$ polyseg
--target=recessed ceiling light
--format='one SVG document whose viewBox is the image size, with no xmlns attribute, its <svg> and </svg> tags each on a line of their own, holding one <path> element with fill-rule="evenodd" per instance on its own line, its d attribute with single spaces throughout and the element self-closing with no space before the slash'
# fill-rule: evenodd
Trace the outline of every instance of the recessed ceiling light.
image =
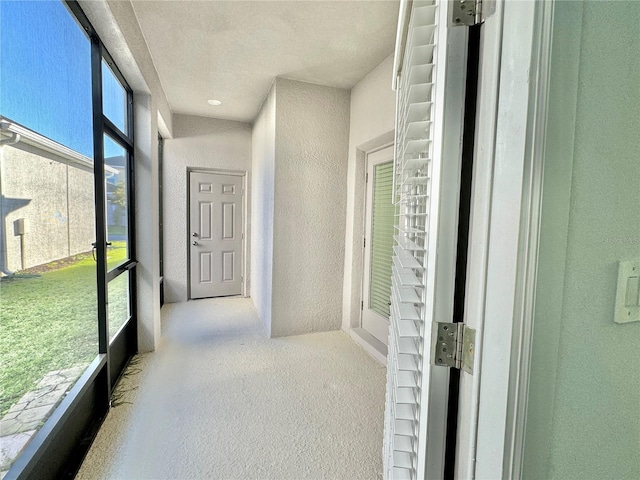
<svg viewBox="0 0 640 480">
<path fill-rule="evenodd" d="M 209 104 L 213 106 L 218 106 L 222 104 L 223 103 L 219 100 L 215 99 L 210 99 L 206 102 Z"/>
</svg>

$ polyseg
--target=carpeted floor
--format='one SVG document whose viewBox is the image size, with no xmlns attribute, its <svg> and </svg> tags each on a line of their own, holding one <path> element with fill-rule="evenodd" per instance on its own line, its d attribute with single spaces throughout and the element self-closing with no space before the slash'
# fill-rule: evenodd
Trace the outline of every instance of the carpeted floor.
<svg viewBox="0 0 640 480">
<path fill-rule="evenodd" d="M 78 475 L 77 479 L 317 479 L 372 480 L 383 477 L 381 460 L 385 377 L 385 368 L 370 357 L 343 332 L 327 332 L 268 340 L 262 332 L 250 299 L 209 299 L 166 305 L 163 309 L 163 339 L 156 353 L 137 356 L 114 394 L 114 403 Z"/>
</svg>

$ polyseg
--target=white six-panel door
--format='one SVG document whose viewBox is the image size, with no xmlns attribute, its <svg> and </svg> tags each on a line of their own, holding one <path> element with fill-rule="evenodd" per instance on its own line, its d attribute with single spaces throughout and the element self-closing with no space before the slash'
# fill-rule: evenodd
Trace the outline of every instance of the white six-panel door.
<svg viewBox="0 0 640 480">
<path fill-rule="evenodd" d="M 211 297 L 241 295 L 243 290 L 243 176 L 225 175 L 212 173 L 190 172 L 190 213 L 189 226 L 190 272 L 190 299 Z"/>
</svg>

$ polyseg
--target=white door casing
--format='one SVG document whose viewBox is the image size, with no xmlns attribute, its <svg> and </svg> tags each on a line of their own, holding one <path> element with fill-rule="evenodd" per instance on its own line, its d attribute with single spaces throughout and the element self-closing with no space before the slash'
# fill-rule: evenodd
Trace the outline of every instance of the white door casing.
<svg viewBox="0 0 640 480">
<path fill-rule="evenodd" d="M 516 366 L 512 362 L 512 343 L 519 333 L 514 327 L 516 318 L 522 315 L 522 267 L 527 251 L 523 243 L 528 233 L 522 230 L 529 206 L 531 177 L 528 163 L 534 104 L 532 100 L 539 74 L 534 61 L 535 26 L 539 18 L 534 1 L 512 2 L 497 0 L 495 13 L 482 24 L 472 198 L 464 323 L 476 329 L 476 344 L 473 376 L 462 372 L 460 380 L 456 465 L 456 479 L 490 479 L 511 478 L 510 426 L 514 420 L 509 405 Z"/>
<path fill-rule="evenodd" d="M 190 299 L 200 298 L 239 295 L 243 293 L 243 180 L 244 176 L 201 172 L 189 172 L 190 196 L 189 232 L 190 274 Z"/>
<path fill-rule="evenodd" d="M 388 344 L 389 318 L 374 310 L 371 305 L 372 273 L 372 249 L 374 245 L 373 227 L 374 213 L 374 196 L 388 193 L 375 190 L 376 180 L 376 168 L 393 161 L 393 147 L 389 146 L 367 154 L 367 177 L 365 211 L 365 219 L 364 264 L 362 282 L 362 299 L 361 324 L 362 328 L 386 345 Z M 393 251 L 389 255 L 389 288 L 391 284 L 391 258 Z M 391 192 L 388 192 L 389 207 L 393 209 Z M 390 241 L 393 242 L 392 231 Z"/>
</svg>

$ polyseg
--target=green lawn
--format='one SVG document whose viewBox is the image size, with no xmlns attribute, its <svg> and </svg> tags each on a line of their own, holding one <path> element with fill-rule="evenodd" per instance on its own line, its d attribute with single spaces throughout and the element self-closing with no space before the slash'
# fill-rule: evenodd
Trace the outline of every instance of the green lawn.
<svg viewBox="0 0 640 480">
<path fill-rule="evenodd" d="M 43 376 L 50 371 L 69 368 L 79 364 L 89 364 L 98 353 L 98 341 L 95 262 L 90 254 L 78 256 L 76 262 L 62 268 L 49 270 L 38 275 L 18 274 L 10 278 L 4 277 L 0 283 L 0 415 L 4 414 L 13 404 L 34 387 Z M 110 317 L 125 320 L 127 302 L 117 288 L 110 288 Z M 108 264 L 120 263 L 126 256 L 125 242 L 115 242 L 109 250 Z M 119 325 L 112 325 L 112 335 Z M 55 261 L 50 268 L 55 268 Z"/>
</svg>

